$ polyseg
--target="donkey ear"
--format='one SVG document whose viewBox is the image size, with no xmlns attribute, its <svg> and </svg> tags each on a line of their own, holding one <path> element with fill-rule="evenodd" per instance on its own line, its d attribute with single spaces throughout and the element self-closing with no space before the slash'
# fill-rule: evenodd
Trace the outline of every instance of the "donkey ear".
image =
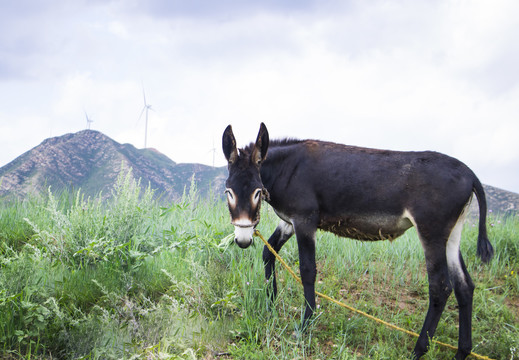
<svg viewBox="0 0 519 360">
<path fill-rule="evenodd" d="M 264 123 L 261 123 L 259 132 L 256 141 L 252 154 L 252 160 L 255 164 L 259 165 L 266 159 L 269 145 L 269 135 L 266 127 Z"/>
<path fill-rule="evenodd" d="M 229 164 L 231 164 L 235 162 L 238 156 L 238 152 L 236 146 L 236 141 L 232 129 L 231 125 L 228 125 L 223 134 L 222 140 L 222 144 L 223 152 Z"/>
</svg>

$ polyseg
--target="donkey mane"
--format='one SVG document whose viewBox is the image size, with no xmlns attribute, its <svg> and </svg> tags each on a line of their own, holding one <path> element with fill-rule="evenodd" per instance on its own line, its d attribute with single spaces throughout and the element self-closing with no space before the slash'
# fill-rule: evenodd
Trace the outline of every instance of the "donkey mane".
<svg viewBox="0 0 519 360">
<path fill-rule="evenodd" d="M 269 142 L 269 146 L 270 148 L 275 147 L 281 147 L 293 145 L 302 143 L 310 140 L 306 139 L 305 140 L 294 138 L 283 138 L 281 139 L 271 139 Z M 252 142 L 250 144 L 243 148 L 239 149 L 241 154 L 246 154 L 250 155 L 255 144 L 256 143 Z"/>
<path fill-rule="evenodd" d="M 341 144 L 336 142 L 312 139 L 284 138 L 279 139 L 273 139 L 269 140 L 269 149 L 289 147 L 293 145 L 304 144 L 321 144 L 329 148 L 341 148 L 345 151 L 354 151 L 359 153 L 372 154 L 384 154 L 388 155 L 392 154 L 396 155 L 400 153 L 414 153 L 410 151 L 405 152 L 399 151 L 395 151 L 384 149 L 380 149 L 350 145 Z M 240 153 L 246 156 L 250 155 L 256 143 L 252 142 L 245 147 L 239 149 Z M 420 153 L 437 153 L 434 151 L 423 151 Z M 420 152 L 413 152 L 418 154 Z"/>
</svg>

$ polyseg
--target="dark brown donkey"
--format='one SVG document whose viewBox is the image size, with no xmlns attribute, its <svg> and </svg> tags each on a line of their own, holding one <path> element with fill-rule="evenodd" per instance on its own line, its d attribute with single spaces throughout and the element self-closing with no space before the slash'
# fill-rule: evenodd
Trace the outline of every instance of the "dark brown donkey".
<svg viewBox="0 0 519 360">
<path fill-rule="evenodd" d="M 493 249 L 486 232 L 486 203 L 484 191 L 479 180 L 469 168 L 458 160 L 436 152 L 403 152 L 369 149 L 313 140 L 295 140 L 269 141 L 267 129 L 262 122 L 256 142 L 238 151 L 231 126 L 227 127 L 223 135 L 223 151 L 228 161 L 227 197 L 232 223 L 235 227 L 235 242 L 244 249 L 253 242 L 253 231 L 259 222 L 261 199 L 265 198 L 282 220 L 268 241 L 277 252 L 295 232 L 299 251 L 300 269 L 306 302 L 303 328 L 315 310 L 315 296 L 316 264 L 315 255 L 316 229 L 322 229 L 344 237 L 369 241 L 397 238 L 412 226 L 416 227 L 425 255 L 429 284 L 429 308 L 420 335 L 414 349 L 414 358 L 420 358 L 427 350 L 429 338 L 433 336 L 447 300 L 453 289 L 459 305 L 459 348 L 454 359 L 465 359 L 472 349 L 471 329 L 472 307 L 474 286 L 460 252 L 460 239 L 467 206 L 475 192 L 479 203 L 479 233 L 476 252 L 483 262 L 489 262 L 493 255 Z M 263 256 L 267 280 L 273 276 L 273 297 L 277 291 L 274 267 L 275 259 L 265 246 Z"/>
</svg>

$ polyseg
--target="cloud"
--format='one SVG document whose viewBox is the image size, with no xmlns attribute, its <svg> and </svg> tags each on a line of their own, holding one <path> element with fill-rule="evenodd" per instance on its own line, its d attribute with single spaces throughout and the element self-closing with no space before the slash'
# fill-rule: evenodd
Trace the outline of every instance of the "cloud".
<svg viewBox="0 0 519 360">
<path fill-rule="evenodd" d="M 218 149 L 217 164 L 223 165 L 219 142 L 224 127 L 231 122 L 243 145 L 254 139 L 260 122 L 266 122 L 273 137 L 317 138 L 358 145 L 407 150 L 433 149 L 458 157 L 480 174 L 483 181 L 494 180 L 496 173 L 511 176 L 507 169 L 518 162 L 519 152 L 512 135 L 517 129 L 519 75 L 515 70 L 519 54 L 515 41 L 519 28 L 515 16 L 519 6 L 513 1 L 482 2 L 376 1 L 332 1 L 198 2 L 175 1 L 39 2 L 33 8 L 12 5 L 0 14 L 0 58 L 0 95 L 6 105 L 0 109 L 0 121 L 24 121 L 24 129 L 31 129 L 34 120 L 51 127 L 54 135 L 86 128 L 84 109 L 94 121 L 92 126 L 119 141 L 143 146 L 143 121 L 137 122 L 142 106 L 142 85 L 155 112 L 150 113 L 148 143 L 178 162 L 202 162 L 211 165 L 213 144 Z M 21 135 L 21 127 L 0 123 L 16 143 L 1 137 L 10 144 L 0 161 L 5 163 L 41 141 L 50 131 L 39 130 L 37 134 Z M 495 185 L 504 184 L 519 191 L 517 180 L 498 180 Z"/>
<path fill-rule="evenodd" d="M 137 2 L 135 7 L 153 17 L 168 18 L 188 17 L 208 19 L 221 21 L 243 16 L 264 12 L 284 13 L 289 12 L 308 11 L 316 8 L 318 3 L 316 0 L 303 0 L 294 2 L 289 0 L 255 0 L 251 1 L 227 0 L 223 0 L 216 2 L 201 0 L 184 1 L 180 0 L 152 0 L 150 1 L 142 0 Z"/>
</svg>

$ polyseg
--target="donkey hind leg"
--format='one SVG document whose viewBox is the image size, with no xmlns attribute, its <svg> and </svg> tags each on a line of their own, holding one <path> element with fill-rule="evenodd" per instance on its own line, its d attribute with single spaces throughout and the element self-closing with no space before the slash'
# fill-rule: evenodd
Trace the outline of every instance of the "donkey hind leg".
<svg viewBox="0 0 519 360">
<path fill-rule="evenodd" d="M 449 274 L 445 243 L 441 240 L 440 236 L 432 239 L 440 239 L 436 241 L 420 237 L 424 249 L 429 285 L 429 306 L 424 323 L 415 346 L 413 353 L 413 359 L 418 359 L 427 352 L 430 338 L 432 338 L 435 332 L 442 313 L 445 307 L 448 298 L 452 292 L 452 286 L 449 280 Z"/>
<path fill-rule="evenodd" d="M 282 247 L 291 237 L 294 233 L 293 225 L 282 220 L 281 220 L 278 225 L 273 234 L 269 237 L 268 243 L 273 247 L 276 252 L 279 252 Z M 263 252 L 263 260 L 265 268 L 265 276 L 267 281 L 272 283 L 272 287 L 268 287 L 268 291 L 270 292 L 270 297 L 272 301 L 274 300 L 277 295 L 277 289 L 275 269 L 275 257 L 265 245 Z"/>
<path fill-rule="evenodd" d="M 421 238 L 425 253 L 429 283 L 429 309 L 422 329 L 414 350 L 414 358 L 418 359 L 426 352 L 429 340 L 434 334 L 438 322 L 447 300 L 451 293 L 453 287 L 459 307 L 460 317 L 458 352 L 456 354 L 455 359 L 464 359 L 470 354 L 472 345 L 471 330 L 472 304 L 474 285 L 468 273 L 459 249 L 464 219 L 463 213 L 451 231 L 445 247 L 426 242 Z"/>
<path fill-rule="evenodd" d="M 447 258 L 450 278 L 454 288 L 454 292 L 459 306 L 459 329 L 458 350 L 454 359 L 464 359 L 470 354 L 472 347 L 472 313 L 474 285 L 463 260 L 459 247 L 460 246 L 461 234 L 464 222 L 464 213 L 462 215 L 451 232 L 447 245 Z"/>
</svg>

